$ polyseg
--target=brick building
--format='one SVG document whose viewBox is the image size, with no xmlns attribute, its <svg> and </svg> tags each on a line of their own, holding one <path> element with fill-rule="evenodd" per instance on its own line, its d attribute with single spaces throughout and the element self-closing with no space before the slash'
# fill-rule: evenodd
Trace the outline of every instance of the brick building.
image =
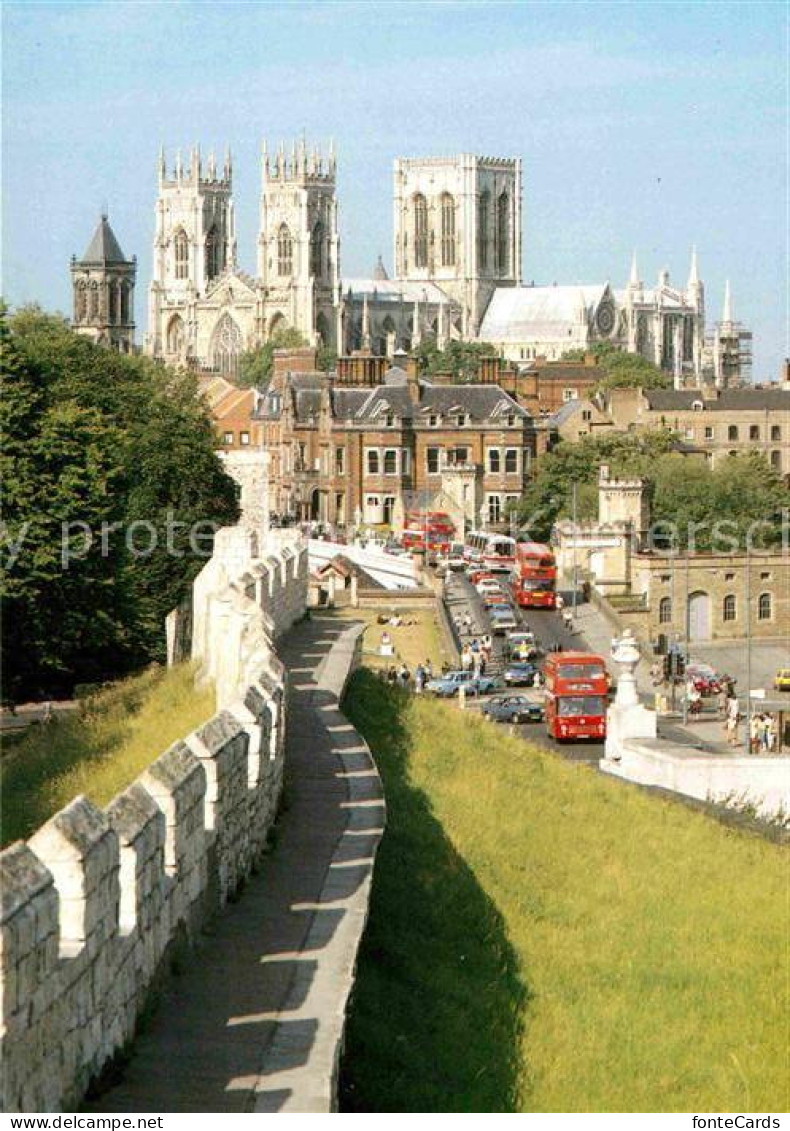
<svg viewBox="0 0 790 1131">
<path fill-rule="evenodd" d="M 341 528 L 361 525 L 397 527 L 410 507 L 442 502 L 462 516 L 467 524 L 505 528 L 507 507 L 519 499 L 529 477 L 538 441 L 532 415 L 495 384 L 443 385 L 418 378 L 414 361 L 384 370 L 383 359 L 362 356 L 340 361 L 337 373 L 295 372 L 285 357 L 277 358 L 272 383 L 252 414 L 271 459 L 270 505 L 273 512 L 303 520 L 318 520 Z"/>
</svg>

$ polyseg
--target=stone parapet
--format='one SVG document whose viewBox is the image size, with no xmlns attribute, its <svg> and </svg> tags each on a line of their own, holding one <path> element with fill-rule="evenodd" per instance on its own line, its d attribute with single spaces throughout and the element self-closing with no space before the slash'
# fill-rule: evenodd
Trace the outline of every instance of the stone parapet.
<svg viewBox="0 0 790 1131">
<path fill-rule="evenodd" d="M 9 1112 L 49 1112 L 72 1109 L 113 1057 L 130 1042 L 152 986 L 166 972 L 174 948 L 182 946 L 233 896 L 260 858 L 276 813 L 282 784 L 283 684 L 280 662 L 259 654 L 260 678 L 251 681 L 233 704 L 153 761 L 149 769 L 102 810 L 80 796 L 54 816 L 26 844 L 18 841 L 1 854 L 2 906 L 0 913 L 0 1000 L 2 1004 L 2 1109 Z"/>
</svg>

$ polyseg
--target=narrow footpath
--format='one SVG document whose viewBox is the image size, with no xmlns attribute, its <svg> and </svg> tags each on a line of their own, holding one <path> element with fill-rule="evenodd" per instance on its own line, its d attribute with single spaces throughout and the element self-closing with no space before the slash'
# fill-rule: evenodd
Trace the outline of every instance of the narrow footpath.
<svg viewBox="0 0 790 1131">
<path fill-rule="evenodd" d="M 292 629 L 278 650 L 289 671 L 285 790 L 272 851 L 232 905 L 227 906 L 187 960 L 186 970 L 172 979 L 154 1014 L 136 1040 L 121 1079 L 83 1110 L 101 1112 L 330 1112 L 346 1004 L 367 909 L 375 853 L 383 828 L 385 812 L 380 780 L 366 744 L 337 708 L 362 626 L 317 617 Z"/>
</svg>

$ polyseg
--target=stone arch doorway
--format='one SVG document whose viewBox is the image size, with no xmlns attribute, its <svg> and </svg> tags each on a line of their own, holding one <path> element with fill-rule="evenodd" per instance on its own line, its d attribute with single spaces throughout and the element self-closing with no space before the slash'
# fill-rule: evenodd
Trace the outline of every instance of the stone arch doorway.
<svg viewBox="0 0 790 1131">
<path fill-rule="evenodd" d="M 710 639 L 711 631 L 711 602 L 710 595 L 703 591 L 696 591 L 689 594 L 688 601 L 688 632 L 690 641 L 700 641 Z"/>
</svg>

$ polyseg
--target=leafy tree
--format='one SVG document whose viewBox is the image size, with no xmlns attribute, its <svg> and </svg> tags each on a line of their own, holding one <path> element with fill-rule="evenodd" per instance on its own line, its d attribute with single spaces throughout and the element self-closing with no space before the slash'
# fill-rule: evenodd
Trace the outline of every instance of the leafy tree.
<svg viewBox="0 0 790 1131">
<path fill-rule="evenodd" d="M 604 371 L 604 376 L 598 385 L 599 389 L 626 387 L 656 388 L 671 387 L 672 377 L 641 356 L 617 349 L 609 342 L 602 342 L 592 345 L 588 350 L 580 349 L 570 350 L 563 354 L 562 360 L 574 362 L 584 361 L 586 354 L 593 353 L 596 362 Z"/>
<path fill-rule="evenodd" d="M 308 343 L 299 331 L 291 327 L 282 327 L 275 330 L 267 342 L 253 350 L 245 352 L 240 356 L 237 374 L 237 382 L 240 386 L 249 387 L 265 388 L 270 381 L 273 369 L 274 351 L 278 349 L 289 349 L 305 347 Z"/>
<path fill-rule="evenodd" d="M 318 348 L 317 353 L 316 364 L 318 369 L 325 372 L 331 372 L 336 370 L 337 364 L 338 354 L 332 347 L 323 345 Z"/>
<path fill-rule="evenodd" d="M 451 372 L 453 383 L 472 383 L 479 377 L 481 359 L 498 355 L 492 344 L 451 340 L 441 351 L 433 338 L 427 338 L 420 344 L 415 352 L 418 363 L 418 370 L 421 375 L 429 376 L 433 374 Z"/>
<path fill-rule="evenodd" d="M 2 550 L 3 663 L 6 692 L 12 696 L 66 692 L 76 682 L 115 675 L 164 654 L 163 616 L 182 598 L 204 561 L 189 544 L 189 524 L 202 520 L 224 525 L 237 515 L 236 490 L 215 455 L 211 422 L 191 374 L 174 374 L 146 358 L 123 356 L 96 346 L 72 332 L 64 321 L 29 307 L 8 320 L 1 318 L 4 383 L 0 406 L 4 515 Z M 210 539 L 193 543 L 202 553 L 210 552 Z"/>
<path fill-rule="evenodd" d="M 783 508 L 790 508 L 790 492 L 772 467 L 757 453 L 727 458 L 713 469 L 708 463 L 673 451 L 677 438 L 669 429 L 642 433 L 616 433 L 587 437 L 577 442 L 563 442 L 542 458 L 537 473 L 515 509 L 518 522 L 528 535 L 545 541 L 557 520 L 571 518 L 573 493 L 576 484 L 576 512 L 579 522 L 597 518 L 597 482 L 600 464 L 609 464 L 613 476 L 644 477 L 651 504 L 652 522 L 669 537 L 670 531 L 678 548 L 727 551 L 745 547 L 746 534 L 756 520 L 765 524 L 759 531 L 759 544 L 777 544 L 781 537 L 780 515 Z"/>
</svg>

